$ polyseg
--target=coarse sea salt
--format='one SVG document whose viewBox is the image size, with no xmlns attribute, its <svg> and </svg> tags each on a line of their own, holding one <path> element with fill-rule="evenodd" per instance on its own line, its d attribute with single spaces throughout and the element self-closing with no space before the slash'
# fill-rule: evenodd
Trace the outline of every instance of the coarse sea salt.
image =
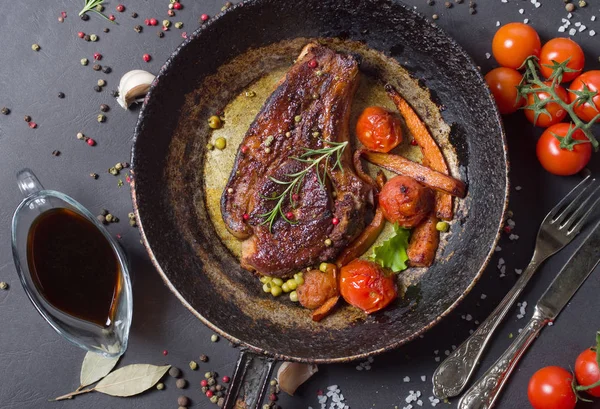
<svg viewBox="0 0 600 409">
<path fill-rule="evenodd" d="M 589 32 L 589 36 L 595 36 L 596 33 L 595 30 L 590 30 Z"/>
<path fill-rule="evenodd" d="M 574 36 L 577 32 L 578 31 L 574 28 L 573 28 L 569 30 L 569 34 L 570 36 Z"/>
<path fill-rule="evenodd" d="M 524 9 L 520 9 L 517 11 L 521 14 L 524 14 Z"/>
<path fill-rule="evenodd" d="M 480 298 L 481 300 L 485 300 L 487 297 L 487 295 L 485 294 L 481 294 Z"/>
</svg>

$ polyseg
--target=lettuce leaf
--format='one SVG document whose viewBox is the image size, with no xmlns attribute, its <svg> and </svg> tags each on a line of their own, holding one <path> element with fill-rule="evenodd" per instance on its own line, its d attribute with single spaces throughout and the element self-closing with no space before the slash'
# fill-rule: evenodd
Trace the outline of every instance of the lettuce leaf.
<svg viewBox="0 0 600 409">
<path fill-rule="evenodd" d="M 408 259 L 407 250 L 410 234 L 410 230 L 394 225 L 395 234 L 380 245 L 374 248 L 373 254 L 369 256 L 370 260 L 374 261 L 380 264 L 382 267 L 391 269 L 395 274 L 408 268 L 406 263 Z"/>
</svg>

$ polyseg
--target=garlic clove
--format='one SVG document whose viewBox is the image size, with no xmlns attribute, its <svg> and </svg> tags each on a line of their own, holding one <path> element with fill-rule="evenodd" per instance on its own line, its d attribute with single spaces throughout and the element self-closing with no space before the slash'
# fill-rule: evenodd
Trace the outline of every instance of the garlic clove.
<svg viewBox="0 0 600 409">
<path fill-rule="evenodd" d="M 155 78 L 153 74 L 143 70 L 133 70 L 124 74 L 121 78 L 118 88 L 119 95 L 117 98 L 118 103 L 126 110 L 133 102 L 142 102 L 145 95 L 149 90 L 151 85 Z"/>
<path fill-rule="evenodd" d="M 317 365 L 288 362 L 284 362 L 277 371 L 277 379 L 280 389 L 290 395 L 293 395 L 297 388 L 305 382 L 318 371 Z"/>
</svg>

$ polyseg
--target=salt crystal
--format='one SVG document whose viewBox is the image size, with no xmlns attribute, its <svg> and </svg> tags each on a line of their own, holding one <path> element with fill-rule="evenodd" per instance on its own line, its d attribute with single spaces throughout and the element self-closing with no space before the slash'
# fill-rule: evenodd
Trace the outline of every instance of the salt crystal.
<svg viewBox="0 0 600 409">
<path fill-rule="evenodd" d="M 540 2 L 536 2 L 534 5 L 536 9 L 537 8 L 541 7 L 541 3 Z"/>
<path fill-rule="evenodd" d="M 416 402 L 418 406 L 423 406 L 423 404 L 422 400 L 417 400 L 417 402 Z"/>
<path fill-rule="evenodd" d="M 472 319 L 472 316 L 469 314 L 466 315 L 466 320 L 469 321 L 473 320 Z"/>
<path fill-rule="evenodd" d="M 521 14 L 524 14 L 524 9 L 520 9 L 517 11 Z"/>
<path fill-rule="evenodd" d="M 558 28 L 558 32 L 565 32 L 566 28 L 565 30 L 565 27 L 562 26 Z"/>
<path fill-rule="evenodd" d="M 503 249 L 499 246 L 498 246 L 495 248 L 495 252 L 499 252 Z"/>
<path fill-rule="evenodd" d="M 403 378 L 403 380 L 406 384 L 406 382 L 410 382 L 410 377 L 407 376 Z"/>
<path fill-rule="evenodd" d="M 438 356 L 439 357 L 435 357 L 435 362 L 440 362 L 440 357 Z"/>
<path fill-rule="evenodd" d="M 578 31 L 574 28 L 573 28 L 569 30 L 569 34 L 570 36 L 574 36 L 577 32 Z"/>
<path fill-rule="evenodd" d="M 571 19 L 573 15 L 571 14 L 573 13 L 568 13 L 567 18 L 570 19 Z"/>
<path fill-rule="evenodd" d="M 475 325 L 479 325 L 481 323 L 477 320 L 475 321 L 474 322 Z"/>
<path fill-rule="evenodd" d="M 579 32 L 582 32 L 586 30 L 588 28 L 584 25 L 581 25 L 579 29 Z"/>
<path fill-rule="evenodd" d="M 491 54 L 488 52 L 489 53 L 485 53 L 486 59 L 490 59 L 491 58 Z"/>
<path fill-rule="evenodd" d="M 549 321 L 547 325 L 549 326 L 553 326 L 554 325 L 552 321 L 550 321 L 550 323 Z"/>
<path fill-rule="evenodd" d="M 515 220 L 509 219 L 508 218 L 507 223 L 511 228 L 514 228 L 516 224 L 514 221 Z"/>
<path fill-rule="evenodd" d="M 502 3 L 508 3 L 508 0 L 501 0 Z"/>
<path fill-rule="evenodd" d="M 518 275 L 521 275 L 523 271 L 522 269 L 515 269 L 515 273 Z"/>
<path fill-rule="evenodd" d="M 519 236 L 515 234 L 511 234 L 509 237 L 509 238 L 511 241 L 518 240 L 519 238 Z"/>
<path fill-rule="evenodd" d="M 361 365 L 357 365 L 356 368 L 356 370 L 361 371 L 363 370 L 363 367 Z"/>
<path fill-rule="evenodd" d="M 527 18 L 526 17 L 523 21 L 524 24 L 528 24 L 529 23 L 529 19 Z"/>
<path fill-rule="evenodd" d="M 515 190 L 519 191 L 523 189 L 522 188 L 521 186 L 517 186 L 516 185 Z"/>
<path fill-rule="evenodd" d="M 498 266 L 500 266 L 505 264 L 505 261 L 501 256 L 498 261 Z"/>
<path fill-rule="evenodd" d="M 594 30 L 590 30 L 589 32 L 589 36 L 595 36 L 596 32 Z"/>
<path fill-rule="evenodd" d="M 330 385 L 332 386 L 328 386 L 327 389 L 328 390 L 333 391 L 337 390 L 338 386 L 339 385 Z"/>
<path fill-rule="evenodd" d="M 497 21 L 496 23 L 496 27 L 499 27 L 501 25 L 500 21 Z"/>
<path fill-rule="evenodd" d="M 596 16 L 594 15 L 592 15 L 590 19 L 591 21 L 595 21 L 596 20 Z"/>
<path fill-rule="evenodd" d="M 450 355 L 450 351 L 449 350 L 445 350 L 444 353 L 447 357 L 448 356 Z"/>
<path fill-rule="evenodd" d="M 472 329 L 470 329 L 469 332 L 470 335 L 474 333 L 474 330 Z"/>
<path fill-rule="evenodd" d="M 481 294 L 480 298 L 482 299 L 480 300 L 484 300 L 488 297 L 487 296 L 486 294 Z"/>
<path fill-rule="evenodd" d="M 456 345 L 453 345 L 451 346 L 452 350 L 456 350 Z"/>
<path fill-rule="evenodd" d="M 575 22 L 575 27 L 580 27 L 581 26 L 581 22 Z"/>
<path fill-rule="evenodd" d="M 421 379 L 424 383 L 426 380 L 426 376 L 421 376 Z"/>
</svg>

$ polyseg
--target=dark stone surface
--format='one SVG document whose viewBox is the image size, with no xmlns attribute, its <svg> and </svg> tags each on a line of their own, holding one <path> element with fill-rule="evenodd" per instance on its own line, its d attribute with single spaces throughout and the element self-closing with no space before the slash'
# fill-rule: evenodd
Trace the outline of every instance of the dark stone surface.
<svg viewBox="0 0 600 409">
<path fill-rule="evenodd" d="M 117 179 L 105 171 L 117 162 L 127 161 L 137 111 L 123 111 L 110 96 L 122 74 L 136 67 L 156 71 L 181 41 L 180 31 L 174 28 L 161 39 L 155 34 L 160 28 L 144 26 L 140 35 L 132 28 L 148 17 L 166 18 L 167 1 L 132 1 L 123 14 L 114 12 L 116 3 L 107 4 L 107 11 L 116 15 L 120 25 L 113 25 L 94 16 L 83 22 L 76 15 L 82 2 L 59 0 L 45 5 L 33 1 L 2 3 L 0 17 L 0 106 L 10 107 L 12 114 L 0 117 L 0 224 L 0 280 L 10 283 L 9 291 L 0 291 L 0 407 L 5 408 L 174 408 L 180 392 L 172 378 L 167 379 L 165 391 L 153 391 L 134 398 L 123 399 L 91 394 L 61 403 L 48 403 L 47 399 L 77 388 L 83 352 L 60 338 L 33 309 L 18 282 L 10 251 L 10 217 L 20 199 L 14 176 L 21 167 L 32 167 L 45 186 L 71 195 L 94 212 L 106 207 L 123 220 L 108 227 L 113 234 L 120 234 L 132 265 L 135 312 L 129 349 L 121 365 L 133 363 L 170 363 L 182 368 L 190 387 L 185 391 L 195 407 L 213 407 L 199 390 L 199 381 L 208 369 L 229 376 L 238 352 L 222 341 L 211 343 L 211 332 L 189 313 L 164 286 L 139 243 L 139 233 L 126 224 L 126 214 L 132 210 L 128 187 L 117 187 Z M 558 178 L 544 172 L 535 159 L 536 133 L 522 115 L 515 115 L 505 122 L 512 166 L 511 185 L 523 187 L 521 191 L 511 190 L 511 205 L 519 241 L 501 240 L 502 251 L 496 256 L 480 282 L 458 309 L 422 338 L 386 355 L 376 357 L 370 371 L 355 371 L 355 364 L 320 366 L 320 372 L 292 398 L 282 396 L 280 403 L 284 408 L 319 408 L 316 391 L 337 383 L 351 408 L 402 408 L 409 390 L 421 390 L 425 407 L 429 407 L 430 377 L 436 366 L 434 349 L 441 355 L 465 339 L 477 320 L 483 320 L 516 280 L 514 268 L 524 268 L 531 254 L 537 225 L 555 202 L 575 184 L 578 178 Z M 594 273 L 562 313 L 553 327 L 545 329 L 523 359 L 499 403 L 499 408 L 527 408 L 526 387 L 529 376 L 543 365 L 558 365 L 571 369 L 578 352 L 592 344 L 595 332 L 600 326 L 596 311 L 600 308 L 598 272 Z M 478 1 L 477 15 L 469 15 L 467 1 L 446 10 L 442 1 L 431 7 L 423 0 L 406 1 L 428 15 L 439 13 L 438 24 L 448 31 L 486 71 L 495 64 L 486 58 L 497 20 L 503 23 L 529 18 L 544 40 L 555 36 L 565 12 L 561 2 L 545 2 L 538 10 L 526 0 Z M 481 368 L 490 365 L 529 318 L 535 302 L 574 247 L 575 242 L 544 265 L 521 298 L 529 303 L 526 318 L 518 321 L 514 310 L 500 330 Z M 588 68 L 597 68 L 597 38 L 586 34 L 591 28 L 600 32 L 600 21 L 590 22 L 591 15 L 600 14 L 596 6 L 576 10 L 572 21 L 582 21 L 589 29 L 575 36 L 587 52 Z M 221 6 L 220 1 L 188 1 L 172 20 L 186 23 L 182 31 L 193 31 L 202 13 L 215 14 Z M 105 74 L 80 65 L 80 58 L 93 59 L 93 52 L 103 53 L 101 64 L 111 66 L 113 73 Z M 195 373 L 186 365 L 201 354 L 211 357 Z M 99 143 L 91 148 L 74 137 L 81 130 Z M 93 44 L 77 38 L 77 31 L 97 34 L 101 39 Z M 111 105 L 105 124 L 96 121 L 102 102 Z M 507 261 L 507 276 L 500 279 L 496 266 L 499 255 Z M 99 94 L 92 89 L 100 77 L 109 83 Z M 22 116 L 30 115 L 39 128 L 30 130 Z M 69 15 L 61 25 L 57 20 L 64 9 Z M 146 52 L 154 58 L 149 64 L 141 59 Z M 42 46 L 38 53 L 30 49 L 33 42 Z M 89 177 L 90 171 L 101 175 L 97 181 Z M 599 171 L 596 156 L 590 169 Z M 67 95 L 63 100 L 56 97 L 59 90 Z M 471 322 L 460 318 L 468 313 L 472 316 Z M 136 20 L 130 17 L 134 10 L 140 15 Z M 52 151 L 61 150 L 61 156 L 54 157 Z"/>
</svg>

